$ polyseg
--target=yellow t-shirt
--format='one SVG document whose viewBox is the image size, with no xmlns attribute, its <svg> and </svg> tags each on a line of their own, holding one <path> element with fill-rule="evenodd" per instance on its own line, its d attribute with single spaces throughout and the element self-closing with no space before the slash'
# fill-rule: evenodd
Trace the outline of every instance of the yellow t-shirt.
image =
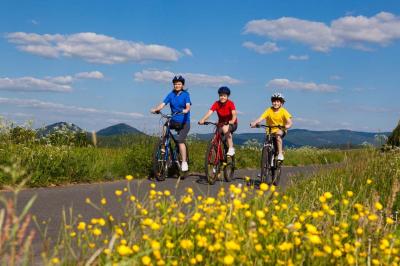
<svg viewBox="0 0 400 266">
<path fill-rule="evenodd" d="M 277 111 L 275 112 L 272 107 L 268 107 L 261 116 L 264 119 L 266 119 L 266 124 L 270 126 L 280 126 L 278 125 L 285 126 L 287 123 L 288 119 L 292 119 L 292 116 L 286 109 L 282 107 Z M 275 133 L 279 131 L 279 129 L 277 128 L 273 128 L 270 133 Z"/>
</svg>

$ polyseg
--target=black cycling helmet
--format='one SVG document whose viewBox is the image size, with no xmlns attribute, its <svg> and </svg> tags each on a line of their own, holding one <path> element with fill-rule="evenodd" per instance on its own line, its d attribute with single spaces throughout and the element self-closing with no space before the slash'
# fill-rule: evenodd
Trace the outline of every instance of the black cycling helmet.
<svg viewBox="0 0 400 266">
<path fill-rule="evenodd" d="M 177 82 L 181 82 L 184 86 L 185 82 L 185 79 L 180 75 L 176 76 L 174 76 L 173 80 L 172 78 L 172 82 L 173 84 Z"/>
<path fill-rule="evenodd" d="M 230 90 L 228 87 L 224 86 L 220 87 L 218 90 L 218 94 L 225 94 L 229 96 L 230 96 L 231 91 Z"/>
<path fill-rule="evenodd" d="M 283 103 L 281 104 L 285 103 L 285 99 L 283 95 L 280 93 L 275 93 L 273 94 L 272 94 L 271 98 L 271 102 L 273 102 L 275 100 L 279 100 Z"/>
</svg>

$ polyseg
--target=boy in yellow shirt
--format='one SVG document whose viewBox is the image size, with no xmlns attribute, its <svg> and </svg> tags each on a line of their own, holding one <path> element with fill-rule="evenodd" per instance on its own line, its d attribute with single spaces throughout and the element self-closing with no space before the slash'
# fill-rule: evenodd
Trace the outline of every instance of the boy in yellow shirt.
<svg viewBox="0 0 400 266">
<path fill-rule="evenodd" d="M 271 97 L 272 106 L 266 109 L 262 115 L 258 119 L 254 121 L 249 125 L 252 127 L 256 127 L 261 121 L 265 119 L 267 125 L 272 126 L 281 126 L 283 129 L 275 128 L 271 128 L 271 133 L 276 135 L 278 154 L 277 160 L 283 161 L 284 157 L 282 151 L 282 140 L 285 135 L 287 130 L 292 126 L 292 117 L 290 113 L 286 109 L 282 107 L 285 102 L 283 95 L 279 93 L 274 93 Z"/>
</svg>

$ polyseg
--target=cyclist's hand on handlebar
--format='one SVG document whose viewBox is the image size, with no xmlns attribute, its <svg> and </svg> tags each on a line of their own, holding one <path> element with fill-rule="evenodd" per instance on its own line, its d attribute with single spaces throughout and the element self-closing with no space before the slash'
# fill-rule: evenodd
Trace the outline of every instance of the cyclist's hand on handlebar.
<svg viewBox="0 0 400 266">
<path fill-rule="evenodd" d="M 259 126 L 259 124 L 254 122 L 253 122 L 251 123 L 250 124 L 251 129 L 252 128 L 257 128 L 255 127 Z"/>
<path fill-rule="evenodd" d="M 205 120 L 201 119 L 203 120 L 198 121 L 199 126 L 200 125 L 204 125 Z"/>
<path fill-rule="evenodd" d="M 158 114 L 160 111 L 156 109 L 152 109 L 149 111 L 153 114 Z"/>
<path fill-rule="evenodd" d="M 183 114 L 187 114 L 189 111 L 190 110 L 184 109 L 182 111 Z"/>
</svg>

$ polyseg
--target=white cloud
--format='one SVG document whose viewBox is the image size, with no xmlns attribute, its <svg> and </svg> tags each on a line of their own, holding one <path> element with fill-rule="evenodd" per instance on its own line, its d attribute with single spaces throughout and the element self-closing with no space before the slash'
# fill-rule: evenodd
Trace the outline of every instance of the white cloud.
<svg viewBox="0 0 400 266">
<path fill-rule="evenodd" d="M 35 99 L 30 99 L 8 98 L 4 98 L 0 97 L 0 104 L 16 106 L 19 107 L 24 108 L 43 109 L 47 111 L 49 110 L 70 115 L 74 114 L 79 115 L 85 114 L 86 115 L 103 115 L 114 116 L 118 117 L 121 116 L 133 118 L 139 118 L 143 117 L 143 114 L 137 113 L 133 113 L 114 111 L 104 110 L 93 108 L 82 107 L 66 105 L 58 103 L 48 102 L 42 101 Z"/>
<path fill-rule="evenodd" d="M 35 78 L 33 77 L 24 77 L 20 78 L 0 78 L 0 90 L 19 91 L 40 91 L 45 92 L 43 91 L 52 92 L 68 92 L 72 91 L 72 87 L 69 85 L 58 83 L 55 81 Z"/>
<path fill-rule="evenodd" d="M 185 55 L 189 56 L 193 56 L 193 55 L 192 51 L 188 48 L 184 48 L 183 51 Z"/>
<path fill-rule="evenodd" d="M 186 84 L 190 85 L 211 86 L 218 86 L 226 84 L 231 85 L 240 83 L 240 81 L 229 76 L 213 76 L 205 74 L 193 73 L 180 73 L 186 80 Z M 148 80 L 165 83 L 170 83 L 172 79 L 176 74 L 172 72 L 168 71 L 152 70 L 142 70 L 144 71 L 134 73 L 134 81 L 144 81 Z"/>
<path fill-rule="evenodd" d="M 55 34 L 45 34 L 41 35 L 35 33 L 15 32 L 13 33 L 5 34 L 8 41 L 17 45 L 18 49 L 26 52 L 45 57 L 53 58 L 66 57 L 76 57 L 92 63 L 107 64 L 112 64 L 128 62 L 141 62 L 149 60 L 172 61 L 177 61 L 182 54 L 176 50 L 166 46 L 154 44 L 147 44 L 125 40 L 121 40 L 108 36 L 90 32 L 78 33 L 69 35 Z"/>
<path fill-rule="evenodd" d="M 309 59 L 309 56 L 307 55 L 291 55 L 287 58 L 290 60 L 300 61 L 304 61 Z"/>
<path fill-rule="evenodd" d="M 30 24 L 37 25 L 40 23 L 36 20 L 32 19 L 30 22 L 32 23 Z"/>
<path fill-rule="evenodd" d="M 265 54 L 277 52 L 281 50 L 282 49 L 278 47 L 276 43 L 272 42 L 266 42 L 261 45 L 258 45 L 252 42 L 245 42 L 244 41 L 243 46 L 260 54 Z"/>
<path fill-rule="evenodd" d="M 104 77 L 103 73 L 102 73 L 98 71 L 93 71 L 91 72 L 83 72 L 75 74 L 76 79 L 77 78 L 84 79 L 103 79 Z"/>
<path fill-rule="evenodd" d="M 251 33 L 270 38 L 274 40 L 288 40 L 302 43 L 309 46 L 314 50 L 324 52 L 328 51 L 335 47 L 343 47 L 347 46 L 355 49 L 366 50 L 372 49 L 367 45 L 374 44 L 384 46 L 400 38 L 400 17 L 387 12 L 381 12 L 372 17 L 358 16 L 345 16 L 332 21 L 330 25 L 320 22 L 305 20 L 289 17 L 284 17 L 274 20 L 267 20 L 265 19 L 249 21 L 245 27 L 245 33 Z"/>
<path fill-rule="evenodd" d="M 324 84 L 319 84 L 312 82 L 291 81 L 287 79 L 273 79 L 268 82 L 266 86 L 269 88 L 276 89 L 300 90 L 305 91 L 309 91 L 330 92 L 334 92 L 336 91 L 340 88 L 334 85 Z"/>
<path fill-rule="evenodd" d="M 72 85 L 77 79 L 101 79 L 105 77 L 101 72 L 97 71 L 93 71 L 91 72 L 84 72 L 78 73 L 73 76 L 70 75 L 62 76 L 39 78 L 31 77 L 9 78 L 8 77 L 2 78 L 0 76 L 0 90 L 17 91 L 43 92 L 69 92 L 73 90 Z"/>
</svg>

